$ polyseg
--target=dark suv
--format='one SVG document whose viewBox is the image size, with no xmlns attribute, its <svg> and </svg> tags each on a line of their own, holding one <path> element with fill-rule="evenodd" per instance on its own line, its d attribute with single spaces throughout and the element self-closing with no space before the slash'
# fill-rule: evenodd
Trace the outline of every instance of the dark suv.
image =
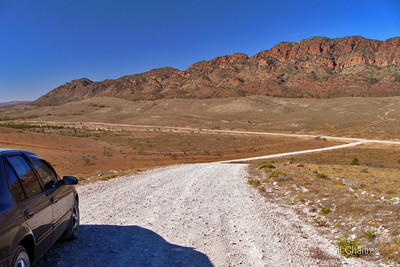
<svg viewBox="0 0 400 267">
<path fill-rule="evenodd" d="M 59 237 L 73 239 L 77 236 L 79 228 L 79 218 L 78 195 L 73 185 L 78 183 L 77 178 L 70 176 L 66 176 L 61 179 L 50 164 L 33 153 L 25 151 L 0 149 L 0 267 L 29 266 L 34 264 L 51 246 Z"/>
</svg>

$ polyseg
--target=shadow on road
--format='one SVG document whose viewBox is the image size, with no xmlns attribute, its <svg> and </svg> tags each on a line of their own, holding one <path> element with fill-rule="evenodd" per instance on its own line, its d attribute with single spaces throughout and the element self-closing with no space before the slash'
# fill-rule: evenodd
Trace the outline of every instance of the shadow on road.
<svg viewBox="0 0 400 267">
<path fill-rule="evenodd" d="M 81 225 L 80 229 L 79 238 L 73 241 L 67 241 L 59 240 L 42 258 L 35 266 L 37 267 L 44 266 L 198 266 L 204 267 L 213 266 L 206 255 L 197 251 L 193 248 L 176 245 L 169 243 L 164 239 L 153 231 L 137 226 L 94 225 Z"/>
</svg>

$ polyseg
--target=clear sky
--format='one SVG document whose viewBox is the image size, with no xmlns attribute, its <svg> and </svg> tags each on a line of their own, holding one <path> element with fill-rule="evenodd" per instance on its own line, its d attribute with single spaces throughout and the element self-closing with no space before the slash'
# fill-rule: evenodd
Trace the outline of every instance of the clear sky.
<svg viewBox="0 0 400 267">
<path fill-rule="evenodd" d="M 372 39 L 382 40 L 400 36 L 400 0 L 331 1 L 321 0 L 265 0 L 261 1 L 249 0 L 63 0 L 0 0 L 0 103 L 15 100 L 34 100 L 70 80 L 86 77 L 94 81 L 101 81 L 105 79 L 115 79 L 125 75 L 135 74 L 166 66 L 184 70 L 196 62 L 238 52 L 245 53 L 250 56 L 272 47 L 282 41 L 298 41 L 314 36 L 325 36 L 331 38 L 358 35 Z"/>
</svg>

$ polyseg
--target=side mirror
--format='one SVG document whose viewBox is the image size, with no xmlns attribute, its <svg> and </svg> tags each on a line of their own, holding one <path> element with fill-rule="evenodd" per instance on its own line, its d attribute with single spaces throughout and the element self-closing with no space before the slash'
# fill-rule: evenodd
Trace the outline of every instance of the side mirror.
<svg viewBox="0 0 400 267">
<path fill-rule="evenodd" d="M 64 184 L 69 185 L 74 185 L 78 184 L 78 179 L 76 177 L 72 176 L 64 176 L 62 180 Z"/>
</svg>

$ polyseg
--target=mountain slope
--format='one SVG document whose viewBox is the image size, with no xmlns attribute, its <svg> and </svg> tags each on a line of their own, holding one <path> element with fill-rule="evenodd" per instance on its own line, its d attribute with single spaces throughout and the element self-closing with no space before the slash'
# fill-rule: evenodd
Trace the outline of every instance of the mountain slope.
<svg viewBox="0 0 400 267">
<path fill-rule="evenodd" d="M 113 80 L 105 80 L 101 82 L 93 82 L 86 78 L 71 81 L 54 89 L 34 102 L 38 106 L 65 102 L 97 96 L 108 96 L 117 97 L 133 100 L 150 100 L 166 98 L 207 98 L 252 95 L 269 95 L 274 96 L 324 98 L 342 96 L 387 96 L 400 95 L 400 37 L 392 38 L 385 41 L 371 40 L 358 36 L 331 39 L 323 37 L 314 37 L 297 42 L 282 42 L 270 49 L 261 52 L 251 57 L 241 53 L 219 57 L 206 61 L 197 62 L 184 71 L 167 67 L 156 69 L 140 74 L 126 76 Z"/>
</svg>

